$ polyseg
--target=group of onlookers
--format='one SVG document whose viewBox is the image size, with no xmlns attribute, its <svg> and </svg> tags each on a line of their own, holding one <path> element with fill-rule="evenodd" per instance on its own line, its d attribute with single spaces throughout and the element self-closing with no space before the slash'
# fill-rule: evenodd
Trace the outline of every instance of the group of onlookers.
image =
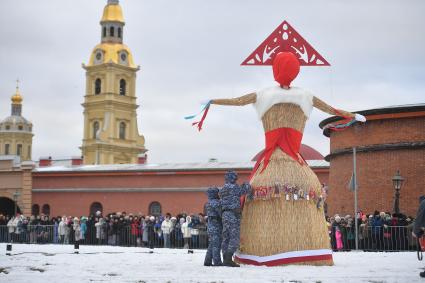
<svg viewBox="0 0 425 283">
<path fill-rule="evenodd" d="M 207 248 L 207 218 L 201 213 L 188 215 L 184 213 L 173 216 L 168 213 L 164 216 L 143 215 L 120 212 L 103 216 L 99 210 L 94 215 L 78 217 L 66 216 L 50 218 L 46 215 L 26 217 L 20 214 L 11 217 L 0 215 L 0 242 L 9 241 L 31 243 L 56 243 L 69 244 L 78 241 L 82 244 L 87 244 L 160 247 Z"/>
<path fill-rule="evenodd" d="M 42 215 L 26 217 L 20 214 L 15 217 L 0 215 L 0 242 L 11 241 L 29 243 L 56 243 L 69 244 L 78 241 L 82 244 L 134 246 L 180 248 L 204 248 L 208 247 L 207 224 L 207 217 L 201 213 L 188 215 L 184 213 L 173 216 L 168 213 L 164 216 L 141 215 L 122 212 L 104 215 L 99 211 L 93 215 L 80 217 L 64 216 L 51 218 L 47 215 Z M 413 227 L 413 218 L 400 214 L 394 214 L 376 211 L 369 215 L 358 213 L 358 229 L 359 249 L 368 250 L 414 250 L 418 246 L 411 234 Z M 337 214 L 327 219 L 332 248 L 336 251 L 355 249 L 355 219 L 351 215 L 341 216 Z"/>
<path fill-rule="evenodd" d="M 379 251 L 394 250 L 412 250 L 416 249 L 417 244 L 411 233 L 413 229 L 414 221 L 413 217 L 409 217 L 402 214 L 393 214 L 386 212 L 380 212 L 376 211 L 372 214 L 368 215 L 361 213 L 357 215 L 357 220 L 358 245 L 359 249 Z M 355 238 L 356 233 L 355 224 L 355 218 L 350 215 L 343 216 L 337 215 L 327 218 L 328 225 L 332 248 L 336 251 L 341 250 L 350 250 L 355 248 Z"/>
</svg>

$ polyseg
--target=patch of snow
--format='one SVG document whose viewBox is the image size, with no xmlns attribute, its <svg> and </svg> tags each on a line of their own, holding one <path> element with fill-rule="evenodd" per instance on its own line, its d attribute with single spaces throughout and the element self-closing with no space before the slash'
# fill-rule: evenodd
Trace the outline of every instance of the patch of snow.
<svg viewBox="0 0 425 283">
<path fill-rule="evenodd" d="M 300 283 L 315 282 L 327 283 L 342 282 L 346 283 L 355 282 L 424 282 L 418 275 L 425 264 L 418 261 L 414 252 L 377 253 L 365 252 L 347 252 L 333 253 L 335 266 L 298 266 L 262 267 L 243 265 L 239 268 L 219 267 L 203 267 L 205 250 L 195 250 L 194 254 L 188 254 L 186 250 L 180 249 L 155 249 L 153 254 L 149 254 L 149 250 L 145 248 L 137 248 L 102 246 L 80 246 L 80 254 L 73 254 L 73 245 L 35 245 L 13 244 L 12 256 L 5 256 L 6 244 L 0 244 L 0 282 L 95 282 L 99 281 L 112 282 L 218 282 L 296 282 Z"/>
</svg>

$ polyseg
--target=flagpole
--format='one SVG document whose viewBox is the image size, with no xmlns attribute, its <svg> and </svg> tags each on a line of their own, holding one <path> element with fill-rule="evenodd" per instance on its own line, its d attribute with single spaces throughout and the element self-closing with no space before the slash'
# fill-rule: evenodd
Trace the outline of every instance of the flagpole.
<svg viewBox="0 0 425 283">
<path fill-rule="evenodd" d="M 357 185 L 357 181 L 356 162 L 356 149 L 357 148 L 353 147 L 353 173 L 354 193 L 354 208 L 355 228 L 355 249 L 358 250 L 358 222 L 357 213 L 358 209 L 357 198 L 357 189 L 358 189 Z"/>
</svg>

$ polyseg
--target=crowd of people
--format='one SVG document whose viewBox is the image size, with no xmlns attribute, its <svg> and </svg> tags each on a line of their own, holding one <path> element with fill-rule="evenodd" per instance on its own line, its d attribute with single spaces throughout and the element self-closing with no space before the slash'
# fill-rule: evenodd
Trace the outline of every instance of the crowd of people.
<svg viewBox="0 0 425 283">
<path fill-rule="evenodd" d="M 372 214 L 368 214 L 358 213 L 357 218 L 358 248 L 363 250 L 378 251 L 407 250 L 416 250 L 417 246 L 417 241 L 412 235 L 414 224 L 414 218 L 401 214 L 392 214 L 388 212 L 382 212 L 376 211 Z M 332 217 L 327 217 L 327 221 L 331 240 L 331 244 L 334 251 L 347 250 L 355 249 L 355 219 L 351 215 L 341 216 L 337 214 Z"/>
<path fill-rule="evenodd" d="M 51 218 L 47 215 L 43 215 L 26 217 L 20 214 L 11 217 L 0 215 L 0 242 L 43 243 L 54 243 L 69 244 L 77 241 L 81 244 L 133 246 L 177 248 L 206 248 L 208 244 L 206 217 L 202 213 L 189 215 L 184 213 L 173 216 L 168 213 L 164 216 L 143 215 L 120 212 L 103 216 L 98 210 L 94 215 L 87 217 L 60 216 Z"/>
<path fill-rule="evenodd" d="M 71 244 L 78 240 L 80 244 L 101 245 L 112 245 L 150 247 L 185 248 L 189 249 L 198 248 L 208 248 L 208 239 L 207 232 L 208 218 L 201 213 L 197 214 L 190 214 L 183 213 L 173 216 L 168 213 L 164 216 L 158 216 L 135 214 L 121 212 L 105 215 L 98 211 L 94 215 L 78 217 L 67 216 L 51 217 L 42 215 L 26 217 L 20 214 L 15 217 L 11 216 L 0 215 L 0 242 L 43 243 Z M 394 214 L 376 211 L 370 215 L 359 213 L 358 218 L 358 229 L 359 249 L 375 251 L 398 250 L 416 250 L 418 244 L 411 234 L 414 223 L 413 217 L 409 217 L 402 214 Z M 331 217 L 326 217 L 329 229 L 329 233 L 332 249 L 335 251 L 355 249 L 355 218 L 349 215 L 341 216 L 337 214 Z"/>
</svg>

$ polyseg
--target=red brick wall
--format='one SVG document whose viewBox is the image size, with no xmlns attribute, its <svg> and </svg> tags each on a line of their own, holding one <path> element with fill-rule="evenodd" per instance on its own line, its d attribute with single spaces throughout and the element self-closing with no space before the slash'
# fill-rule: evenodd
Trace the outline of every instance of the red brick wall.
<svg viewBox="0 0 425 283">
<path fill-rule="evenodd" d="M 203 208 L 207 198 L 205 192 L 195 191 L 193 192 L 33 192 L 33 204 L 38 204 L 41 208 L 45 203 L 50 205 L 51 215 L 88 215 L 92 202 L 100 202 L 103 206 L 104 213 L 123 211 L 134 213 L 148 214 L 150 202 L 156 201 L 160 203 L 163 213 L 169 212 L 175 214 L 183 212 L 194 213 L 203 212 Z M 201 173 L 167 174 L 154 174 L 146 175 L 141 172 L 121 173 L 123 172 L 101 173 L 96 172 L 84 173 L 35 173 L 33 179 L 33 189 L 96 188 L 106 189 L 111 188 L 192 188 L 197 189 L 212 186 L 223 186 L 225 171 L 210 172 L 206 171 Z M 317 175 L 322 183 L 328 183 L 328 169 L 319 169 Z M 248 181 L 250 171 L 239 172 L 239 182 Z"/>
<path fill-rule="evenodd" d="M 400 204 L 400 209 L 403 214 L 415 215 L 418 205 L 418 196 L 425 194 L 425 149 L 391 150 L 357 153 L 358 183 L 359 187 L 358 196 L 359 209 L 366 213 L 371 213 L 375 210 L 392 212 L 394 203 L 394 188 L 391 180 L 398 169 L 405 180 L 401 189 Z M 362 145 L 372 145 L 388 143 L 420 141 L 425 141 L 425 117 L 415 118 L 394 119 L 370 121 L 361 126 L 356 126 L 345 131 L 331 133 L 331 153 L 339 149 Z M 330 163 L 328 207 L 328 215 L 337 213 L 354 215 L 354 194 L 348 190 L 348 183 L 351 177 L 352 169 L 352 153 L 333 157 Z"/>
</svg>

